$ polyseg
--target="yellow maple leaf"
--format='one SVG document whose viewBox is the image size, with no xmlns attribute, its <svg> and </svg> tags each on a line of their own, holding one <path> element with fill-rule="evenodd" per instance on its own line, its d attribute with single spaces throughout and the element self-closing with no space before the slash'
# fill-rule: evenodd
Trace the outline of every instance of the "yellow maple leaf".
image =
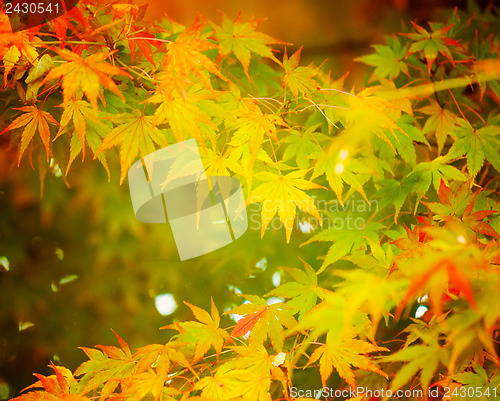
<svg viewBox="0 0 500 401">
<path fill-rule="evenodd" d="M 200 102 L 207 100 L 214 96 L 201 92 L 188 91 L 184 97 L 175 92 L 170 95 L 166 93 L 158 92 L 149 98 L 147 102 L 160 104 L 156 110 L 152 121 L 154 126 L 167 122 L 172 130 L 173 135 L 178 142 L 185 140 L 187 136 L 194 137 L 204 148 L 207 137 L 211 140 L 215 140 L 215 132 L 216 126 L 212 121 L 209 116 L 202 111 L 200 107 Z"/>
<path fill-rule="evenodd" d="M 71 98 L 76 95 L 79 88 L 86 95 L 94 109 L 97 110 L 97 99 L 101 85 L 110 90 L 118 96 L 125 102 L 124 97 L 111 77 L 111 75 L 123 75 L 132 78 L 130 74 L 123 70 L 104 61 L 111 56 L 113 52 L 107 53 L 103 52 L 99 52 L 83 58 L 76 54 L 67 50 L 63 49 L 57 53 L 67 62 L 51 70 L 43 80 L 42 84 L 50 80 L 62 77 L 63 97 L 63 104 L 66 109 Z"/>
<path fill-rule="evenodd" d="M 322 220 L 314 203 L 312 198 L 303 191 L 323 187 L 310 181 L 303 179 L 306 171 L 298 170 L 285 175 L 268 172 L 259 173 L 259 179 L 264 182 L 251 192 L 247 203 L 262 202 L 262 215 L 261 237 L 263 236 L 267 227 L 277 212 L 285 227 L 287 243 L 289 241 L 293 229 L 293 225 L 296 215 L 296 206 L 303 211 L 317 218 L 321 224 Z"/>
<path fill-rule="evenodd" d="M 225 341 L 230 341 L 230 335 L 223 329 L 219 328 L 220 320 L 220 316 L 212 298 L 211 303 L 211 314 L 206 311 L 198 307 L 187 302 L 184 302 L 191 310 L 196 318 L 200 322 L 191 321 L 178 323 L 161 327 L 160 329 L 168 328 L 178 330 L 181 337 L 185 334 L 195 337 L 196 345 L 193 361 L 193 363 L 201 359 L 209 350 L 213 346 L 218 358 Z"/>
<path fill-rule="evenodd" d="M 113 115 L 112 120 L 119 125 L 110 131 L 94 154 L 94 158 L 98 157 L 100 152 L 115 146 L 120 145 L 120 162 L 121 168 L 120 185 L 124 180 L 128 170 L 138 153 L 143 157 L 155 151 L 154 143 L 160 146 L 166 146 L 167 142 L 165 136 L 161 133 L 159 129 L 153 126 L 153 116 L 143 116 L 139 111 L 134 110 L 134 113 L 126 113 L 117 115 Z"/>
<path fill-rule="evenodd" d="M 311 355 L 306 367 L 320 359 L 320 373 L 323 385 L 324 386 L 334 367 L 341 378 L 344 379 L 351 388 L 356 388 L 355 377 L 351 367 L 353 366 L 363 370 L 376 373 L 388 379 L 388 375 L 381 370 L 367 357 L 363 354 L 390 350 L 388 348 L 376 346 L 364 341 L 352 338 L 338 338 L 337 334 L 333 334 L 330 331 L 327 335 L 326 343 L 317 348 Z"/>
<path fill-rule="evenodd" d="M 276 125 L 288 126 L 277 114 L 264 113 L 257 105 L 249 101 L 241 104 L 241 109 L 233 113 L 238 117 L 234 125 L 236 130 L 232 137 L 230 144 L 233 146 L 238 147 L 248 143 L 251 151 L 252 161 L 256 159 L 259 150 L 266 136 L 278 141 L 276 133 Z"/>
</svg>

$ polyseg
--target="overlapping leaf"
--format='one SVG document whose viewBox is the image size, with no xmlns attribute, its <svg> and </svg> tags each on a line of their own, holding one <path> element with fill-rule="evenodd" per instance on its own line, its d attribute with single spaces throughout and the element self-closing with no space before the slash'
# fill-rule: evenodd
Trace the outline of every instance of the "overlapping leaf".
<svg viewBox="0 0 500 401">
<path fill-rule="evenodd" d="M 253 19 L 243 22 L 240 13 L 233 22 L 223 13 L 222 18 L 221 26 L 212 23 L 219 45 L 219 52 L 221 56 L 226 56 L 233 53 L 243 66 L 246 75 L 248 76 L 248 69 L 250 62 L 252 53 L 269 58 L 279 63 L 273 54 L 269 44 L 287 44 L 266 34 L 255 31 L 261 21 Z"/>
<path fill-rule="evenodd" d="M 230 313 L 244 315 L 238 322 L 231 334 L 232 337 L 238 337 L 243 336 L 250 332 L 248 339 L 250 343 L 261 344 L 269 337 L 272 345 L 278 353 L 283 349 L 284 337 L 285 337 L 282 325 L 288 328 L 295 326 L 296 322 L 292 315 L 293 308 L 286 305 L 282 302 L 268 305 L 264 299 L 254 295 L 242 295 L 250 302 L 232 309 L 224 314 Z"/>
<path fill-rule="evenodd" d="M 280 173 L 262 172 L 257 176 L 263 183 L 253 190 L 246 203 L 262 202 L 262 208 L 261 215 L 262 221 L 261 236 L 263 236 L 267 227 L 277 212 L 286 230 L 287 243 L 290 239 L 296 215 L 296 207 L 305 212 L 310 214 L 316 218 L 321 222 L 321 217 L 311 197 L 303 191 L 323 187 L 310 181 L 304 179 L 305 172 L 299 170 L 284 175 Z"/>
<path fill-rule="evenodd" d="M 59 51 L 59 56 L 67 62 L 52 69 L 43 80 L 42 83 L 46 82 L 50 80 L 62 77 L 62 82 L 64 106 L 67 107 L 71 98 L 77 95 L 79 88 L 86 95 L 90 103 L 95 110 L 98 108 L 97 101 L 101 85 L 102 85 L 117 95 L 125 102 L 124 97 L 111 77 L 111 75 L 122 75 L 131 78 L 129 73 L 109 63 L 105 62 L 113 53 L 98 52 L 87 57 L 83 58 L 76 54 L 67 50 L 63 49 Z"/>
<path fill-rule="evenodd" d="M 212 299 L 211 314 L 196 306 L 185 302 L 199 321 L 182 322 L 175 325 L 164 326 L 163 328 L 171 328 L 180 330 L 181 338 L 185 336 L 190 337 L 194 337 L 194 341 L 196 345 L 193 361 L 196 362 L 204 356 L 212 346 L 216 352 L 218 358 L 225 341 L 230 341 L 230 336 L 226 331 L 219 327 L 220 319 L 219 313 Z"/>
<path fill-rule="evenodd" d="M 113 116 L 113 122 L 118 125 L 109 132 L 95 153 L 94 157 L 98 157 L 99 153 L 112 147 L 120 145 L 120 162 L 121 168 L 120 183 L 122 183 L 127 175 L 128 169 L 132 164 L 139 152 L 141 157 L 143 157 L 155 151 L 155 144 L 162 146 L 166 146 L 167 142 L 165 137 L 158 128 L 153 126 L 153 116 L 143 116 L 138 110 L 131 113 L 125 113 Z"/>
<path fill-rule="evenodd" d="M 343 338 L 339 339 L 329 333 L 327 334 L 326 343 L 317 348 L 311 355 L 306 367 L 320 359 L 319 368 L 323 385 L 324 387 L 327 380 L 335 368 L 340 377 L 352 388 L 356 388 L 356 382 L 352 367 L 376 373 L 388 379 L 387 374 L 382 371 L 378 366 L 365 355 L 376 352 L 389 351 L 387 348 L 376 346 L 364 341 L 353 338 Z"/>
</svg>

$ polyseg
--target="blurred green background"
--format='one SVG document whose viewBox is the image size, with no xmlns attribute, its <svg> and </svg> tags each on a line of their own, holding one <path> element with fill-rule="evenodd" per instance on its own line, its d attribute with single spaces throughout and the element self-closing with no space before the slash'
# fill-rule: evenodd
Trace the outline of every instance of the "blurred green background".
<svg viewBox="0 0 500 401">
<path fill-rule="evenodd" d="M 261 241 L 259 230 L 252 230 L 227 247 L 192 260 L 180 262 L 169 226 L 145 224 L 135 220 L 127 184 L 119 185 L 119 165 L 117 156 L 110 160 L 112 174 L 110 183 L 101 165 L 88 159 L 83 163 L 76 161 L 65 180 L 56 166 L 45 172 L 43 196 L 38 172 L 25 160 L 17 168 L 16 156 L 9 148 L 9 137 L 0 135 L 0 399 L 15 395 L 24 387 L 34 382 L 33 372 L 48 374 L 50 360 L 74 369 L 85 360 L 84 354 L 76 347 L 115 343 L 111 327 L 134 348 L 150 343 L 165 342 L 171 334 L 157 329 L 176 320 L 192 319 L 191 313 L 182 300 L 209 309 L 211 295 L 220 310 L 226 310 L 240 303 L 237 291 L 261 295 L 274 288 L 280 277 L 278 266 L 300 267 L 297 255 L 309 260 L 325 250 L 321 245 L 298 247 L 309 236 L 295 231 L 290 244 L 286 245 L 284 230 L 269 230 Z M 369 44 L 382 42 L 384 35 L 400 32 L 402 21 L 421 21 L 437 18 L 440 7 L 465 6 L 465 2 L 392 0 L 347 0 L 331 1 L 309 0 L 242 1 L 226 0 L 151 1 L 147 17 L 151 19 L 164 14 L 184 24 L 191 24 L 197 12 L 214 21 L 220 20 L 217 10 L 222 10 L 234 19 L 240 10 L 243 17 L 267 18 L 259 30 L 293 44 L 288 53 L 303 45 L 302 62 L 320 64 L 327 59 L 324 66 L 337 78 L 350 70 L 346 88 L 363 86 L 366 82 L 366 67 L 353 61 L 356 57 L 371 52 Z M 222 326 L 232 326 L 235 321 L 226 316 Z M 162 310 L 173 306 L 172 298 L 177 306 L 176 310 Z"/>
</svg>

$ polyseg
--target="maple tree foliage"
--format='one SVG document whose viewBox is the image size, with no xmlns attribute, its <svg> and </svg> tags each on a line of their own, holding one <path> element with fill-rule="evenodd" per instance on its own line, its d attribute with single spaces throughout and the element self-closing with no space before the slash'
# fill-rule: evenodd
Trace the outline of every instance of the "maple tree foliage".
<svg viewBox="0 0 500 401">
<path fill-rule="evenodd" d="M 404 31 L 374 46 L 375 53 L 357 59 L 373 68 L 366 88 L 345 88 L 345 75 L 335 78 L 318 67 L 301 65 L 301 47 L 291 52 L 291 45 L 257 30 L 260 21 L 222 15 L 219 23 L 199 17 L 187 27 L 170 20 L 154 23 L 143 21 L 145 8 L 129 4 L 97 5 L 87 0 L 61 17 L 24 32 L 12 32 L 6 14 L 0 13 L 0 55 L 4 78 L 1 136 L 9 137 L 16 164 L 36 162 L 42 183 L 49 169 L 70 185 L 78 156 L 97 160 L 104 168 L 111 185 L 124 183 L 130 165 L 158 148 L 195 137 L 208 174 L 235 176 L 241 180 L 248 204 L 260 205 L 259 232 L 264 242 L 277 221 L 281 226 L 285 249 L 315 247 L 309 260 L 298 259 L 295 266 L 281 266 L 287 280 L 264 294 L 240 294 L 240 304 L 222 309 L 211 299 L 209 311 L 185 301 L 195 318 L 163 326 L 173 335 L 167 343 L 145 345 L 134 350 L 116 333 L 119 346 L 81 347 L 88 359 L 73 372 L 52 363 L 55 375 L 35 375 L 39 380 L 14 399 L 18 401 L 41 400 L 294 400 L 290 387 L 331 386 L 344 390 L 362 385 L 394 391 L 411 388 L 485 386 L 491 390 L 475 399 L 493 399 L 500 385 L 498 339 L 500 327 L 500 203 L 498 197 L 500 130 L 499 38 L 493 34 L 500 24 L 499 10 L 452 11 L 447 21 L 429 23 L 428 28 L 412 22 Z M 417 304 L 429 311 L 420 319 L 409 317 Z M 400 327 L 395 339 L 384 337 L 384 330 Z M 240 315 L 233 327 L 228 317 Z"/>
</svg>

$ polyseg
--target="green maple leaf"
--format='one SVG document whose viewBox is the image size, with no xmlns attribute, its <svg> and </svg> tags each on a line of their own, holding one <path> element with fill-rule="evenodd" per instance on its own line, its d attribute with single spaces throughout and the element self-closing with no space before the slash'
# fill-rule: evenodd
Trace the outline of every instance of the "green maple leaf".
<svg viewBox="0 0 500 401">
<path fill-rule="evenodd" d="M 283 58 L 283 66 L 285 70 L 285 74 L 283 78 L 283 88 L 288 86 L 294 96 L 297 97 L 299 93 L 305 94 L 309 94 L 311 91 L 319 88 L 319 83 L 312 78 L 318 74 L 312 67 L 299 66 L 299 61 L 302 48 L 301 46 L 292 56 L 288 57 L 287 55 L 286 48 Z"/>
<path fill-rule="evenodd" d="M 350 253 L 354 253 L 362 249 L 366 249 L 368 242 L 368 238 L 378 243 L 378 238 L 377 231 L 383 227 L 380 223 L 371 221 L 365 222 L 362 229 L 357 229 L 353 227 L 350 229 L 344 229 L 343 225 L 346 215 L 338 215 L 342 222 L 342 227 L 334 225 L 321 231 L 310 239 L 302 244 L 302 246 L 318 241 L 333 242 L 326 255 L 322 265 L 317 274 L 321 273 L 324 269 Z M 330 218 L 335 215 L 328 213 L 326 214 L 330 214 Z M 331 220 L 336 222 L 337 218 Z"/>
<path fill-rule="evenodd" d="M 132 113 L 125 113 L 117 115 L 113 115 L 112 120 L 118 125 L 109 132 L 95 153 L 94 158 L 98 156 L 102 151 L 120 145 L 120 161 L 121 169 L 120 184 L 124 181 L 129 168 L 132 164 L 138 153 L 143 157 L 156 150 L 154 143 L 160 146 L 166 146 L 167 142 L 164 134 L 157 128 L 153 126 L 153 116 L 145 116 L 135 109 Z"/>
<path fill-rule="evenodd" d="M 441 364 L 446 366 L 449 352 L 438 344 L 437 338 L 428 335 L 425 343 L 406 347 L 391 355 L 385 356 L 381 359 L 385 362 L 403 362 L 405 363 L 397 372 L 391 382 L 390 389 L 393 393 L 402 387 L 411 380 L 418 376 L 420 370 L 420 378 L 421 386 L 424 390 L 429 388 L 429 385 L 436 371 Z"/>
<path fill-rule="evenodd" d="M 485 158 L 489 161 L 496 170 L 500 172 L 500 127 L 496 125 L 488 125 L 478 129 L 474 129 L 468 121 L 463 121 L 460 126 L 455 128 L 452 132 L 457 138 L 450 150 L 450 157 L 460 157 L 465 154 L 467 158 L 467 166 L 471 175 L 474 176 L 479 172 L 484 163 Z"/>
<path fill-rule="evenodd" d="M 310 155 L 318 151 L 318 145 L 314 138 L 317 136 L 323 137 L 323 134 L 316 132 L 312 133 L 317 126 L 316 124 L 315 126 L 303 131 L 299 131 L 295 129 L 291 130 L 283 142 L 287 145 L 282 157 L 283 162 L 294 158 L 297 165 L 301 170 L 307 170 L 310 162 Z"/>
<path fill-rule="evenodd" d="M 370 174 L 374 174 L 372 170 L 360 161 L 351 156 L 347 157 L 345 150 L 338 149 L 333 143 L 326 151 L 317 152 L 310 155 L 311 159 L 315 160 L 315 164 L 311 180 L 312 180 L 324 174 L 331 188 L 335 193 L 340 203 L 343 204 L 343 187 L 344 182 L 349 185 L 355 190 L 361 194 L 366 201 L 368 200 L 363 188 L 363 184 L 370 179 Z"/>
<path fill-rule="evenodd" d="M 475 388 L 479 388 L 483 391 L 483 396 L 479 398 L 476 396 L 471 397 L 467 396 L 462 399 L 467 400 L 495 400 L 497 397 L 498 387 L 500 383 L 500 376 L 490 375 L 486 371 L 480 364 L 474 362 L 472 367 L 474 371 L 461 372 L 448 377 L 464 386 L 469 386 Z M 460 394 L 460 387 L 457 392 Z"/>
<path fill-rule="evenodd" d="M 426 144 L 430 149 L 430 146 L 422 131 L 415 126 L 415 121 L 413 117 L 409 115 L 403 115 L 397 120 L 397 124 L 402 130 L 394 130 L 394 136 L 387 136 L 388 138 L 396 149 L 403 160 L 407 162 L 411 166 L 415 166 L 416 162 L 416 154 L 414 144 L 414 142 L 418 142 Z"/>
<path fill-rule="evenodd" d="M 303 260 L 304 271 L 299 269 L 284 267 L 280 268 L 284 270 L 295 280 L 280 285 L 276 288 L 265 295 L 266 296 L 276 296 L 291 300 L 287 302 L 287 305 L 298 309 L 299 313 L 299 319 L 302 319 L 305 314 L 313 307 L 316 306 L 317 297 L 324 298 L 325 293 L 328 293 L 329 291 L 319 287 L 316 273 L 312 267 Z"/>
<path fill-rule="evenodd" d="M 248 76 L 248 69 L 251 58 L 251 52 L 264 57 L 270 58 L 279 64 L 279 62 L 273 54 L 270 44 L 288 44 L 265 34 L 255 30 L 261 21 L 253 19 L 246 22 L 241 22 L 241 13 L 233 22 L 223 13 L 222 18 L 221 26 L 211 23 L 216 35 L 219 45 L 219 54 L 223 56 L 233 53 L 243 66 L 246 75 Z"/>
<path fill-rule="evenodd" d="M 448 179 L 460 181 L 465 181 L 467 178 L 460 170 L 448 164 L 451 158 L 449 154 L 445 156 L 439 156 L 429 162 L 422 162 L 416 165 L 412 172 L 410 172 L 409 176 L 416 174 L 421 181 L 420 187 L 424 194 L 427 192 L 432 181 L 435 191 L 438 191 L 442 179 L 446 184 Z"/>
<path fill-rule="evenodd" d="M 419 193 L 418 198 L 420 199 L 424 193 L 421 187 L 421 182 L 419 177 L 415 174 L 413 175 L 409 174 L 400 179 L 384 179 L 377 181 L 377 185 L 382 185 L 381 189 L 377 193 L 377 198 L 379 198 L 384 208 L 387 205 L 392 205 L 395 209 L 394 222 L 397 223 L 397 220 L 402 207 L 409 195 L 413 193 Z M 418 206 L 418 199 L 416 203 Z"/>
<path fill-rule="evenodd" d="M 405 58 L 407 50 L 407 45 L 403 46 L 397 38 L 390 38 L 387 40 L 388 45 L 371 45 L 376 51 L 376 53 L 356 58 L 355 60 L 360 61 L 375 68 L 373 72 L 373 75 L 378 78 L 385 78 L 394 79 L 402 72 L 408 75 L 408 69 L 406 63 L 403 61 Z"/>
</svg>

